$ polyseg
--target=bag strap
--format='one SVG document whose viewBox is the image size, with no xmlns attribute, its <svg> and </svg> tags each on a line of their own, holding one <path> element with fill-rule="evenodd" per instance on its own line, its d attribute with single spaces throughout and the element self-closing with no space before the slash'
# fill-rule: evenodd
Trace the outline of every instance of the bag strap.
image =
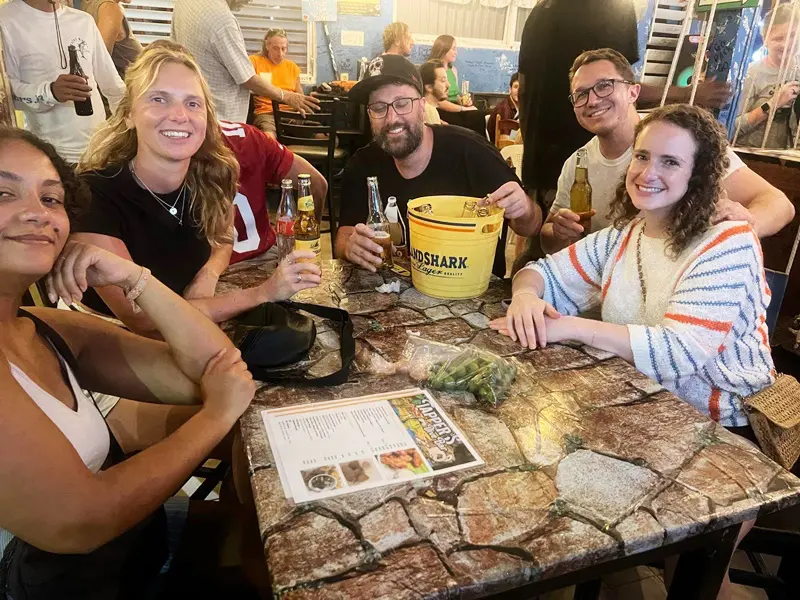
<svg viewBox="0 0 800 600">
<path fill-rule="evenodd" d="M 349 377 L 349 370 L 355 356 L 355 341 L 353 335 L 353 324 L 348 312 L 342 309 L 319 305 L 287 301 L 280 304 L 295 310 L 300 310 L 325 319 L 338 323 L 340 343 L 341 368 L 332 374 L 316 378 L 304 378 L 292 379 L 292 382 L 301 385 L 324 386 L 333 386 L 345 383 Z"/>
<path fill-rule="evenodd" d="M 86 389 L 81 383 L 82 379 L 81 370 L 77 360 L 68 344 L 49 324 L 24 309 L 19 309 L 18 316 L 23 316 L 32 320 L 35 326 L 37 333 L 48 341 L 72 371 L 81 388 Z M 124 460 L 125 455 L 105 418 L 103 418 L 108 430 L 110 441 L 109 455 L 114 464 Z M 100 412 L 92 392 L 87 390 L 88 394 L 96 408 Z M 62 375 L 69 385 L 69 377 L 63 368 L 63 364 L 59 361 L 62 368 Z"/>
</svg>

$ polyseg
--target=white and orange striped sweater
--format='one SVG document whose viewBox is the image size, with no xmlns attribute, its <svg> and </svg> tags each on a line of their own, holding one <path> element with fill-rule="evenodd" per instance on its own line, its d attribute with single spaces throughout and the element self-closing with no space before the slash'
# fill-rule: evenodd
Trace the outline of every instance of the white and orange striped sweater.
<svg viewBox="0 0 800 600">
<path fill-rule="evenodd" d="M 641 235 L 644 219 L 637 219 L 621 230 L 611 227 L 592 234 L 570 247 L 526 267 L 538 271 L 545 280 L 545 299 L 563 314 L 575 315 L 601 305 L 603 321 L 627 325 L 636 368 L 724 426 L 742 426 L 748 423 L 741 399 L 774 383 L 774 368 L 768 344 L 766 313 L 771 294 L 765 279 L 761 246 L 753 229 L 744 222 L 725 222 L 712 227 L 674 260 L 665 255 L 665 241 Z M 644 303 L 637 263 L 637 247 L 640 243 L 647 298 Z"/>
</svg>

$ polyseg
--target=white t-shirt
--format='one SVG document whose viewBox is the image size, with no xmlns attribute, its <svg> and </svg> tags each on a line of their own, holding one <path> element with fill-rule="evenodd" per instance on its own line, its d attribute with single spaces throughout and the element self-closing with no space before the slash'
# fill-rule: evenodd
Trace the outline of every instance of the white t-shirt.
<svg viewBox="0 0 800 600">
<path fill-rule="evenodd" d="M 598 137 L 594 136 L 584 147 L 587 152 L 589 182 L 592 187 L 592 207 L 598 212 L 592 220 L 592 231 L 597 231 L 609 226 L 611 222 L 608 216 L 610 209 L 611 203 L 615 196 L 617 187 L 622 180 L 630 163 L 632 155 L 632 146 L 618 158 L 609 160 L 601 154 Z M 550 211 L 551 215 L 562 208 L 570 209 L 570 189 L 574 181 L 574 175 L 577 158 L 577 150 L 565 162 L 558 180 L 556 196 Z M 730 164 L 725 174 L 726 178 L 732 173 L 745 165 L 729 146 L 726 152 Z"/>
<path fill-rule="evenodd" d="M 0 32 L 3 38 L 5 63 L 16 108 L 25 112 L 29 130 L 53 144 L 63 159 L 76 164 L 84 151 L 93 132 L 106 118 L 100 91 L 106 96 L 112 110 L 116 107 L 125 89 L 93 18 L 87 13 L 68 7 L 60 7 L 57 11 L 63 49 L 67 58 L 69 44 L 76 47 L 81 66 L 93 89 L 91 98 L 94 112 L 91 116 L 77 116 L 73 102 L 58 102 L 52 94 L 49 85 L 61 75 L 69 73 L 69 68 L 62 68 L 54 14 L 33 8 L 21 0 L 13 0 L 0 6 Z"/>
</svg>

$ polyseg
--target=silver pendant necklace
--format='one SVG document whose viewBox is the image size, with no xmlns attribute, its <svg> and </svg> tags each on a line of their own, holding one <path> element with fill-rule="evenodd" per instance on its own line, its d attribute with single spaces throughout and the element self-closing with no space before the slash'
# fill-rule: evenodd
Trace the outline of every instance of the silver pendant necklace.
<svg viewBox="0 0 800 600">
<path fill-rule="evenodd" d="M 178 220 L 182 226 L 185 201 L 186 187 L 185 180 L 182 184 L 175 201 L 172 205 L 166 202 L 151 190 L 147 185 L 136 173 L 134 159 L 130 161 L 129 166 L 132 174 L 137 183 L 150 193 L 167 212 Z M 176 208 L 180 201 L 180 209 Z"/>
</svg>

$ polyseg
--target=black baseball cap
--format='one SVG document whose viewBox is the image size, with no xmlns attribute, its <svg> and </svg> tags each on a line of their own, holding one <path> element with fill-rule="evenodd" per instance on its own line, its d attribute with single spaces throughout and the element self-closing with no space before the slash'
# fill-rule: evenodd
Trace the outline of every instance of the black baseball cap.
<svg viewBox="0 0 800 600">
<path fill-rule="evenodd" d="M 403 83 L 416 88 L 422 96 L 423 89 L 420 75 L 416 66 L 403 56 L 386 54 L 377 57 L 369 63 L 364 78 L 353 86 L 349 92 L 348 97 L 354 101 L 363 104 L 368 104 L 371 91 L 388 84 Z"/>
</svg>

